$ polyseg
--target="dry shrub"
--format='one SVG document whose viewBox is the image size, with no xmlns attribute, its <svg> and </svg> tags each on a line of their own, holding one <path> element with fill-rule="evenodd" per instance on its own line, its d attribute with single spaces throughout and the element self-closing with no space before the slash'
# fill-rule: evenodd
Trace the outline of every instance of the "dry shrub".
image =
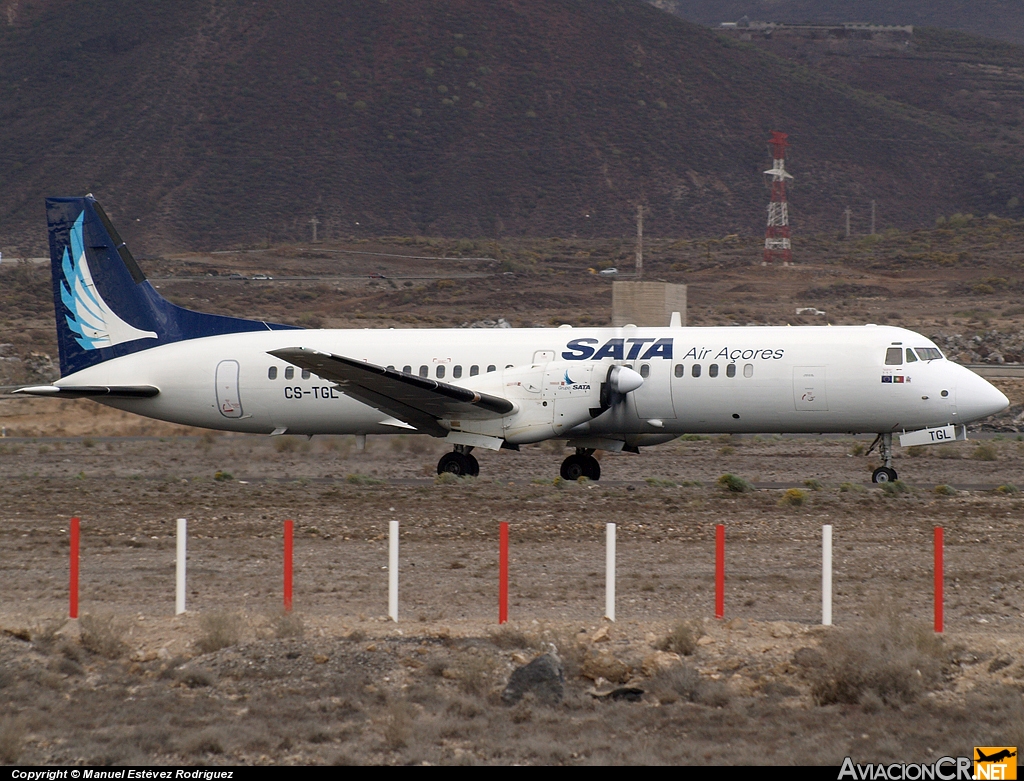
<svg viewBox="0 0 1024 781">
<path fill-rule="evenodd" d="M 730 697 L 727 687 L 722 682 L 702 678 L 695 669 L 687 665 L 678 665 L 662 670 L 649 681 L 650 690 L 660 703 L 669 704 L 680 701 L 698 703 L 714 707 L 724 707 L 729 703 Z"/>
<path fill-rule="evenodd" d="M 127 651 L 127 646 L 123 639 L 126 627 L 124 623 L 111 614 L 96 615 L 90 614 L 84 614 L 80 620 L 80 643 L 86 650 L 109 659 L 118 659 Z"/>
<path fill-rule="evenodd" d="M 196 643 L 197 646 L 202 653 L 210 653 L 234 645 L 240 641 L 242 626 L 241 617 L 235 614 L 223 612 L 204 614 L 200 619 L 201 634 Z"/>
<path fill-rule="evenodd" d="M 998 454 L 995 446 L 988 443 L 980 443 L 973 452 L 971 457 L 975 460 L 986 461 L 996 461 L 998 458 Z"/>
<path fill-rule="evenodd" d="M 396 751 L 406 746 L 411 735 L 413 718 L 412 710 L 408 703 L 402 702 L 392 702 L 388 707 L 382 719 L 381 724 L 385 747 L 392 751 Z"/>
<path fill-rule="evenodd" d="M 656 646 L 658 650 L 675 653 L 686 656 L 694 654 L 698 646 L 698 642 L 704 633 L 699 623 L 690 621 L 679 621 L 672 629 L 667 636 L 660 641 Z"/>
<path fill-rule="evenodd" d="M 795 488 L 790 488 L 785 491 L 783 495 L 779 500 L 779 505 L 784 506 L 801 506 L 806 502 L 808 494 L 803 490 Z"/>
<path fill-rule="evenodd" d="M 271 628 L 275 637 L 279 639 L 303 637 L 305 629 L 303 620 L 301 616 L 293 611 L 280 611 L 270 617 Z"/>
<path fill-rule="evenodd" d="M 962 457 L 959 449 L 952 445 L 944 445 L 934 449 L 934 454 L 936 458 L 943 459 L 959 459 Z"/>
<path fill-rule="evenodd" d="M 25 736 L 25 731 L 21 722 L 13 718 L 4 716 L 0 721 L 0 762 L 7 764 L 14 764 L 20 756 Z"/>
<path fill-rule="evenodd" d="M 486 694 L 489 689 L 495 670 L 494 660 L 488 656 L 480 653 L 466 653 L 457 658 L 452 667 L 452 672 L 457 680 L 461 690 L 467 694 L 479 696 Z"/>
<path fill-rule="evenodd" d="M 824 664 L 816 672 L 812 681 L 812 695 L 818 704 L 846 703 L 857 704 L 870 694 L 891 707 L 916 701 L 922 692 L 938 683 L 945 654 L 943 641 L 925 626 L 908 622 L 895 608 L 882 607 L 869 625 L 829 635 L 821 645 Z"/>
<path fill-rule="evenodd" d="M 746 492 L 754 490 L 754 486 L 742 477 L 729 473 L 720 476 L 717 481 L 718 485 L 725 490 L 733 492 Z"/>
<path fill-rule="evenodd" d="M 224 731 L 217 727 L 209 727 L 185 737 L 182 743 L 182 751 L 185 755 L 224 754 Z"/>
<path fill-rule="evenodd" d="M 490 633 L 489 639 L 495 646 L 503 650 L 526 649 L 538 648 L 538 642 L 536 638 L 531 636 L 516 628 L 511 627 L 507 625 L 504 625 Z"/>
</svg>

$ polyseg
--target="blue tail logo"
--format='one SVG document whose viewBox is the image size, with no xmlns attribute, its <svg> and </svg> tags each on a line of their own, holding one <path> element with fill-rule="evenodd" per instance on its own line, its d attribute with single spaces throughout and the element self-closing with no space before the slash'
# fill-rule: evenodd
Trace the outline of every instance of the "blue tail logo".
<svg viewBox="0 0 1024 781">
<path fill-rule="evenodd" d="M 286 325 L 197 312 L 180 307 L 163 298 L 147 279 L 99 203 L 92 196 L 48 198 L 46 203 L 57 332 L 62 378 L 110 360 L 171 343 L 219 335 L 294 328 Z"/>
<path fill-rule="evenodd" d="M 137 329 L 119 317 L 106 303 L 96 288 L 86 257 L 83 238 L 83 212 L 74 223 L 70 231 L 70 256 L 68 247 L 64 248 L 61 266 L 64 280 L 61 284 L 60 295 L 67 312 L 65 316 L 69 329 L 75 334 L 74 339 L 84 350 L 94 350 L 140 339 L 158 339 L 157 332 Z"/>
</svg>

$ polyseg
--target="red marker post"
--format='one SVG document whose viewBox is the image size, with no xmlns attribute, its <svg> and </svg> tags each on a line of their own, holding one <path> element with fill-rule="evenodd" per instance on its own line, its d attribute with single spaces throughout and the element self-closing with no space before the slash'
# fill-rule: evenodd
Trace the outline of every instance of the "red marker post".
<svg viewBox="0 0 1024 781">
<path fill-rule="evenodd" d="M 509 527 L 507 522 L 501 522 L 499 540 L 499 624 L 505 624 L 508 619 L 508 561 Z"/>
<path fill-rule="evenodd" d="M 724 597 L 725 575 L 725 525 L 716 525 L 716 565 L 715 586 L 716 590 L 715 599 L 715 616 L 718 620 L 724 618 Z"/>
<path fill-rule="evenodd" d="M 70 523 L 70 573 L 69 596 L 69 617 L 77 620 L 79 611 L 79 556 L 80 534 L 80 521 L 79 517 L 72 517 Z"/>
<path fill-rule="evenodd" d="M 286 520 L 284 524 L 284 611 L 289 613 L 292 609 L 293 565 L 293 530 L 294 524 L 292 520 Z"/>
<path fill-rule="evenodd" d="M 934 527 L 934 631 L 941 634 L 944 630 L 943 603 L 944 599 L 943 588 L 944 582 L 943 567 L 944 569 L 943 552 L 944 536 L 942 527 Z"/>
</svg>

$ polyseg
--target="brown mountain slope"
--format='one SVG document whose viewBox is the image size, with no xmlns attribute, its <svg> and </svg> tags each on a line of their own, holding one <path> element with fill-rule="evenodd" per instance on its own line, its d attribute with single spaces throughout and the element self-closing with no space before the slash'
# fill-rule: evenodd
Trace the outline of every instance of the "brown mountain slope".
<svg viewBox="0 0 1024 781">
<path fill-rule="evenodd" d="M 1024 6 L 1017 0 L 649 0 L 652 4 L 673 12 L 688 20 L 702 24 L 716 25 L 724 21 L 735 21 L 746 15 L 751 19 L 789 23 L 837 24 L 844 22 L 865 22 L 877 24 L 926 26 L 951 29 L 1024 44 Z"/>
<path fill-rule="evenodd" d="M 650 206 L 647 228 L 654 236 L 759 230 L 767 197 L 759 174 L 768 164 L 764 141 L 771 128 L 789 131 L 793 145 L 793 222 L 802 230 L 836 226 L 843 207 L 850 199 L 876 198 L 893 225 L 929 224 L 938 213 L 999 211 L 1020 185 L 1004 158 L 964 145 L 960 130 L 919 111 L 881 99 L 666 14 L 637 0 L 474 3 L 467 0 L 284 3 L 96 0 L 49 0 L 0 30 L 0 246 L 43 252 L 42 197 L 94 191 L 140 251 L 151 251 L 308 237 L 310 218 L 320 219 L 320 236 L 431 233 L 454 235 L 628 235 L 637 200 Z"/>
</svg>

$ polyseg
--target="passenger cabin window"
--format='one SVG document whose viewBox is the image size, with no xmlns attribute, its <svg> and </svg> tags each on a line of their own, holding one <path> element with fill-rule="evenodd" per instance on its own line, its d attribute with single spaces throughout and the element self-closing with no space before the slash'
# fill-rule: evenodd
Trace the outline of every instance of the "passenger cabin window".
<svg viewBox="0 0 1024 781">
<path fill-rule="evenodd" d="M 294 367 L 288 366 L 285 370 L 285 379 L 290 380 L 294 378 Z"/>
<path fill-rule="evenodd" d="M 412 368 L 410 365 L 406 365 L 402 368 L 403 373 L 410 374 L 412 373 Z"/>
<path fill-rule="evenodd" d="M 943 357 L 940 351 L 935 348 L 925 348 L 919 347 L 915 349 L 920 360 L 928 361 L 940 359 Z"/>
<path fill-rule="evenodd" d="M 752 364 L 746 364 L 744 367 L 743 374 L 745 378 L 751 378 L 753 374 L 753 368 L 754 368 Z"/>
<path fill-rule="evenodd" d="M 505 366 L 506 369 L 511 368 L 515 365 L 509 364 Z"/>
<path fill-rule="evenodd" d="M 650 373 L 650 366 L 647 364 L 642 364 L 640 367 L 640 372 L 641 377 L 645 378 L 649 377 Z"/>
<path fill-rule="evenodd" d="M 736 376 L 736 364 L 731 363 L 726 366 L 726 373 L 727 377 L 731 378 Z"/>
<path fill-rule="evenodd" d="M 301 374 L 301 379 L 306 380 L 310 379 L 311 374 L 310 370 L 306 369 L 302 369 Z"/>
<path fill-rule="evenodd" d="M 470 368 L 470 376 L 477 376 L 479 373 L 479 366 L 477 365 L 472 365 Z"/>
<path fill-rule="evenodd" d="M 444 365 L 438 365 L 436 368 L 436 377 L 440 379 L 445 377 L 446 370 Z"/>
<path fill-rule="evenodd" d="M 885 365 L 903 365 L 903 350 L 899 347 L 889 347 L 886 352 Z"/>
<path fill-rule="evenodd" d="M 711 364 L 709 367 L 709 377 L 717 377 L 719 373 L 719 368 L 717 364 Z"/>
<path fill-rule="evenodd" d="M 487 370 L 488 374 L 489 373 L 496 371 L 496 366 L 494 365 L 488 365 Z"/>
<path fill-rule="evenodd" d="M 425 365 L 421 365 L 419 368 L 419 376 L 424 377 L 428 377 L 429 373 L 429 368 Z"/>
<path fill-rule="evenodd" d="M 462 369 L 461 365 L 457 365 L 453 367 L 453 378 L 461 378 L 462 374 Z"/>
<path fill-rule="evenodd" d="M 912 349 L 906 347 L 906 361 L 908 364 L 914 362 L 918 360 L 915 354 Z"/>
<path fill-rule="evenodd" d="M 276 380 L 278 375 L 278 367 L 274 366 L 270 366 L 268 370 L 268 379 L 272 380 Z"/>
<path fill-rule="evenodd" d="M 684 367 L 681 363 L 674 366 L 674 377 L 680 378 L 684 376 Z"/>
<path fill-rule="evenodd" d="M 698 364 L 694 364 L 691 369 L 691 373 L 694 378 L 697 378 L 701 376 L 701 366 Z"/>
</svg>

